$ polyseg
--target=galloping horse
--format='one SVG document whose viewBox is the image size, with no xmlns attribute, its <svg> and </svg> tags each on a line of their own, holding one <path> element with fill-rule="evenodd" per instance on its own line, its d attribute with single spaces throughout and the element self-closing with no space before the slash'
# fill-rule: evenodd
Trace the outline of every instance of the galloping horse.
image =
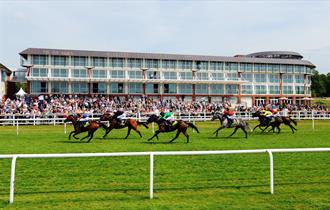
<svg viewBox="0 0 330 210">
<path fill-rule="evenodd" d="M 218 135 L 218 133 L 221 129 L 226 128 L 233 128 L 228 126 L 228 120 L 223 114 L 219 112 L 215 112 L 211 120 L 214 121 L 215 119 L 219 119 L 220 123 L 220 127 L 212 134 L 216 134 L 216 138 Z M 238 129 L 240 128 L 244 131 L 245 135 L 245 138 L 247 138 L 247 133 L 246 128 L 250 129 L 248 123 L 245 121 L 239 118 L 237 119 L 235 119 L 233 123 L 234 125 L 233 127 L 235 128 L 234 132 L 230 135 L 227 137 L 231 137 L 234 133 L 235 134 Z"/>
<path fill-rule="evenodd" d="M 93 137 L 94 133 L 97 129 L 101 127 L 105 129 L 107 128 L 106 125 L 103 124 L 99 122 L 94 121 L 90 121 L 90 124 L 86 127 L 85 128 L 82 124 L 82 122 L 78 121 L 78 117 L 73 115 L 69 115 L 64 121 L 65 122 L 72 122 L 72 123 L 74 127 L 74 131 L 70 132 L 69 137 L 69 141 L 70 139 L 72 134 L 75 134 L 72 136 L 76 139 L 80 139 L 76 137 L 77 134 L 88 131 L 88 135 L 80 140 L 83 140 L 88 137 L 89 137 L 88 141 L 86 142 L 90 142 Z"/>
<path fill-rule="evenodd" d="M 149 137 L 148 141 L 152 140 L 155 136 L 156 137 L 158 141 L 158 134 L 162 132 L 171 132 L 177 130 L 176 136 L 172 139 L 169 143 L 173 142 L 177 137 L 178 139 L 179 134 L 182 133 L 186 136 L 187 142 L 188 144 L 189 142 L 189 136 L 187 133 L 187 128 L 190 127 L 194 129 L 199 133 L 199 131 L 197 127 L 192 123 L 183 121 L 184 120 L 177 120 L 177 122 L 174 126 L 172 125 L 169 126 L 166 120 L 159 119 L 159 118 L 157 115 L 153 114 L 147 120 L 148 125 L 149 123 L 156 122 L 158 125 L 159 129 L 155 131 L 155 133 L 150 139 Z"/>
<path fill-rule="evenodd" d="M 257 112 L 252 113 L 252 117 L 258 117 L 259 123 L 259 124 L 254 127 L 253 130 L 253 131 L 258 127 L 263 131 L 265 130 L 261 128 L 263 127 L 267 127 L 269 126 L 271 121 L 267 119 L 268 118 L 259 111 L 255 111 Z M 275 125 L 272 124 L 272 129 L 274 133 Z M 276 118 L 275 119 L 276 121 Z"/>
<path fill-rule="evenodd" d="M 141 133 L 138 129 L 138 125 L 142 125 L 146 128 L 148 129 L 149 128 L 147 124 L 146 123 L 137 121 L 131 118 L 125 120 L 125 121 L 124 125 L 121 125 L 118 120 L 113 118 L 110 114 L 111 113 L 104 113 L 100 118 L 101 121 L 109 121 L 110 126 L 106 128 L 106 132 L 103 138 L 105 138 L 112 129 L 120 129 L 128 127 L 128 131 L 126 136 L 125 139 L 127 139 L 132 129 L 138 133 L 141 138 L 142 138 L 142 134 Z"/>
<path fill-rule="evenodd" d="M 260 111 L 258 111 L 252 114 L 253 117 L 259 117 L 260 124 L 256 126 L 253 130 L 257 127 L 259 127 L 261 130 L 261 126 L 266 126 L 264 127 L 266 128 L 262 129 L 262 133 L 263 132 L 269 127 L 271 126 L 274 133 L 275 132 L 275 128 L 277 128 L 279 134 L 281 130 L 280 127 L 280 125 L 283 123 L 291 128 L 293 134 L 295 129 L 297 132 L 297 130 L 293 125 L 292 127 L 291 122 L 295 125 L 297 125 L 297 122 L 293 119 L 289 117 L 283 116 L 277 116 L 274 118 L 275 120 L 267 124 L 268 123 L 262 123 L 261 119 L 265 120 L 266 117 L 262 115 Z"/>
</svg>

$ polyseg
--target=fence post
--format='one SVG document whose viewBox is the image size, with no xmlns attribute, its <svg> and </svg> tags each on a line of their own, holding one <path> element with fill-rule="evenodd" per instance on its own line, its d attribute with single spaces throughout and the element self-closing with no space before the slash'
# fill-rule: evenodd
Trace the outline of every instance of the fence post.
<svg viewBox="0 0 330 210">
<path fill-rule="evenodd" d="M 66 123 L 64 121 L 64 134 L 68 133 L 67 132 Z"/>
<path fill-rule="evenodd" d="M 33 124 L 35 127 L 36 123 L 35 118 L 35 114 L 33 114 Z"/>
<path fill-rule="evenodd" d="M 53 124 L 55 127 L 56 123 L 56 119 L 55 121 L 56 117 L 56 114 L 54 114 L 53 117 Z"/>
<path fill-rule="evenodd" d="M 9 202 L 10 204 L 13 203 L 14 199 L 14 186 L 15 174 L 16 160 L 18 156 L 13 156 L 11 166 L 11 170 L 10 185 L 10 191 Z"/>
<path fill-rule="evenodd" d="M 312 126 L 313 132 L 315 128 L 314 117 L 314 111 L 313 109 L 311 114 L 312 116 Z"/>
<path fill-rule="evenodd" d="M 19 121 L 17 119 L 16 124 L 16 133 L 18 137 L 19 131 Z M 15 120 L 14 123 L 15 125 Z"/>
<path fill-rule="evenodd" d="M 13 126 L 15 126 L 15 114 L 13 114 Z"/>
<path fill-rule="evenodd" d="M 153 199 L 153 184 L 154 168 L 154 153 L 150 153 L 150 199 Z"/>
<path fill-rule="evenodd" d="M 273 194 L 274 192 L 274 177 L 273 162 L 273 157 L 272 152 L 271 150 L 267 150 L 268 155 L 269 153 L 270 168 L 270 193 Z"/>
</svg>

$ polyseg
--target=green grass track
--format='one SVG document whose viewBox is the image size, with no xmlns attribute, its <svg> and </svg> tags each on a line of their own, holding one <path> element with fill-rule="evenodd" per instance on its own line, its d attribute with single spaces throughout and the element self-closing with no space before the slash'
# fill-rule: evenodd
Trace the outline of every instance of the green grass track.
<svg viewBox="0 0 330 210">
<path fill-rule="evenodd" d="M 272 196 L 269 192 L 269 161 L 268 154 L 242 154 L 190 156 L 155 156 L 154 199 L 149 200 L 149 157 L 114 157 L 78 158 L 17 159 L 15 185 L 15 196 L 13 205 L 8 203 L 11 159 L 0 159 L 0 208 L 9 209 L 195 209 L 330 209 L 330 152 L 307 152 L 303 153 L 274 153 L 274 164 L 275 191 Z M 330 147 L 330 121 L 315 121 L 315 130 L 313 131 L 311 121 L 299 121 L 297 134 L 292 134 L 290 128 L 282 126 L 281 134 L 266 133 L 261 134 L 259 129 L 250 135 L 246 140 L 242 131 L 238 131 L 232 138 L 226 138 L 233 130 L 228 128 L 220 132 L 218 139 L 211 134 L 220 124 L 216 122 L 196 122 L 201 133 L 189 131 L 191 143 L 187 144 L 183 135 L 171 144 L 167 143 L 176 133 L 159 134 L 160 141 L 147 142 L 152 133 L 151 129 L 140 128 L 145 138 L 141 139 L 133 131 L 127 140 L 121 139 L 126 136 L 127 129 L 112 131 L 104 141 L 101 137 L 105 132 L 99 129 L 90 143 L 84 143 L 77 140 L 68 141 L 68 134 L 64 134 L 64 126 L 20 126 L 18 137 L 14 126 L 0 126 L 0 154 L 90 153 L 103 152 L 175 151 L 210 150 L 233 150 L 283 148 L 307 148 Z M 68 133 L 72 130 L 72 126 L 67 126 Z M 257 122 L 251 122 L 252 128 Z M 81 138 L 87 134 L 80 134 Z"/>
</svg>

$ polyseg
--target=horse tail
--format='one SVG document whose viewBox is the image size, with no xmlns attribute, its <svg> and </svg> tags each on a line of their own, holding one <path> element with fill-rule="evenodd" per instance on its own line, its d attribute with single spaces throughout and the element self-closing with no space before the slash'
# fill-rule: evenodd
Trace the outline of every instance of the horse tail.
<svg viewBox="0 0 330 210">
<path fill-rule="evenodd" d="M 188 122 L 185 123 L 189 124 L 187 125 L 197 131 L 198 134 L 199 132 L 199 131 L 197 127 L 192 123 Z"/>
<path fill-rule="evenodd" d="M 289 116 L 289 120 L 295 124 L 295 126 L 297 126 L 297 122 L 293 119 L 290 117 Z"/>
<path fill-rule="evenodd" d="M 142 122 L 137 121 L 138 126 L 139 125 L 143 125 L 144 127 L 148 129 L 149 128 L 147 124 L 148 123 Z"/>
</svg>

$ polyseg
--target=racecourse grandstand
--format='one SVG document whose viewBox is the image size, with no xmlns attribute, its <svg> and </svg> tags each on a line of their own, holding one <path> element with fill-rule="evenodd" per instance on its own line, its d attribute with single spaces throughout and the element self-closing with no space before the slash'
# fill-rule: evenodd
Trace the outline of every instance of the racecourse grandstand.
<svg viewBox="0 0 330 210">
<path fill-rule="evenodd" d="M 71 50 L 28 48 L 20 53 L 22 66 L 27 69 L 27 90 L 29 94 L 34 95 L 72 94 L 77 95 L 101 95 L 114 96 L 122 98 L 132 97 L 137 100 L 144 96 L 161 100 L 204 101 L 211 103 L 224 102 L 228 101 L 232 104 L 242 104 L 247 107 L 271 103 L 285 103 L 301 105 L 308 104 L 311 96 L 311 77 L 312 71 L 315 67 L 311 62 L 303 60 L 303 56 L 296 52 L 278 51 L 270 51 L 230 57 L 218 56 L 169 54 L 93 51 Z"/>
</svg>

